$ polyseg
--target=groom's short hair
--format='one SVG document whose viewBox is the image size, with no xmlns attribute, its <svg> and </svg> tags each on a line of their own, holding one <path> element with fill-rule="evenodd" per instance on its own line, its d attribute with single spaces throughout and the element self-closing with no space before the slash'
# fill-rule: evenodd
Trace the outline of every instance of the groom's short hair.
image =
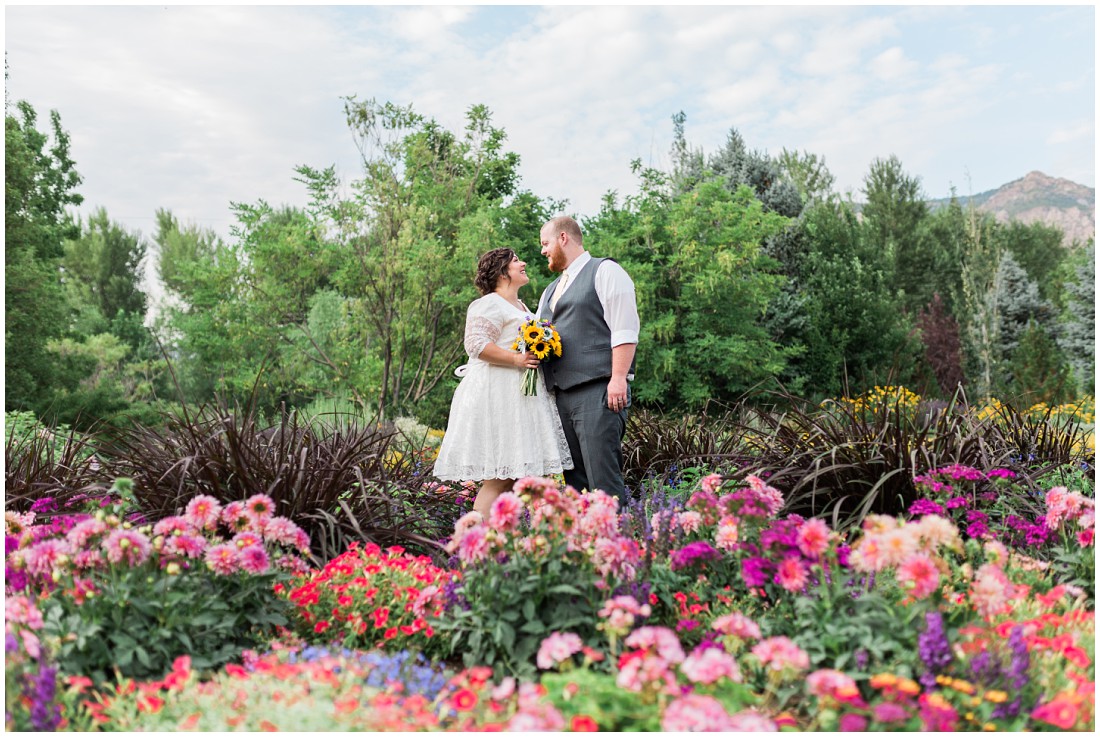
<svg viewBox="0 0 1100 737">
<path fill-rule="evenodd" d="M 576 220 L 572 217 L 563 215 L 556 217 L 549 221 L 548 225 L 553 229 L 555 235 L 560 232 L 565 232 L 575 241 L 579 244 L 583 243 L 583 235 L 580 227 Z"/>
</svg>

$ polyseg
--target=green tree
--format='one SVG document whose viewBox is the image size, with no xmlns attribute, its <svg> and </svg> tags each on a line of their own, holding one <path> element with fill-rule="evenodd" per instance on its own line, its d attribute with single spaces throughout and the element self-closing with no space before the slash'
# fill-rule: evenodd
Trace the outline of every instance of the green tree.
<svg viewBox="0 0 1100 737">
<path fill-rule="evenodd" d="M 815 153 L 793 151 L 783 148 L 776 162 L 781 172 L 795 188 L 804 204 L 825 202 L 832 195 L 835 178 L 826 165 L 824 157 L 820 157 Z"/>
<path fill-rule="evenodd" d="M 1056 406 L 1070 397 L 1072 392 L 1070 371 L 1058 346 L 1048 333 L 1033 320 L 1025 328 L 1020 336 L 1018 344 L 1008 363 L 1008 370 L 1010 391 L 1026 407 L 1041 402 Z"/>
<path fill-rule="evenodd" d="M 52 145 L 49 136 L 37 130 L 37 114 L 28 102 L 19 101 L 14 115 L 5 107 L 5 389 L 7 409 L 41 409 L 55 376 L 55 368 L 45 346 L 49 339 L 62 335 L 66 328 L 66 311 L 58 271 L 64 240 L 75 236 L 77 228 L 65 211 L 66 206 L 80 204 L 84 198 L 75 191 L 81 179 L 70 156 L 70 138 L 62 128 L 58 111 L 51 111 Z"/>
<path fill-rule="evenodd" d="M 1059 228 L 1038 222 L 1027 224 L 1015 221 L 997 227 L 997 236 L 1006 251 L 1012 254 L 1015 260 L 1038 287 L 1040 296 L 1045 300 L 1060 307 L 1064 305 L 1064 283 L 1072 275 L 1067 267 L 1068 249 L 1063 243 L 1064 234 Z"/>
<path fill-rule="evenodd" d="M 928 211 L 921 188 L 919 178 L 908 175 L 897 157 L 892 155 L 886 159 L 875 158 L 864 181 L 865 204 L 862 209 L 863 222 L 870 240 L 887 253 L 892 264 L 892 288 L 902 295 L 902 306 L 913 313 L 931 300 L 933 292 L 940 288 L 929 279 L 929 267 L 936 261 L 938 245 L 922 227 Z"/>
<path fill-rule="evenodd" d="M 142 275 L 140 269 L 146 248 L 139 236 L 126 231 L 121 225 L 111 222 L 105 209 L 99 207 L 81 227 L 80 236 L 65 243 L 65 253 L 61 263 L 67 299 L 77 316 L 72 331 L 81 336 L 107 331 L 113 333 L 136 349 L 148 340 L 142 327 L 146 309 L 146 296 L 140 285 Z"/>
<path fill-rule="evenodd" d="M 1093 392 L 1095 367 L 1095 257 L 1094 242 L 1090 240 L 1087 246 L 1081 250 L 1079 262 L 1074 271 L 1074 278 L 1066 284 L 1067 299 L 1064 322 L 1058 338 L 1058 342 L 1071 366 L 1079 395 L 1089 394 Z"/>
</svg>

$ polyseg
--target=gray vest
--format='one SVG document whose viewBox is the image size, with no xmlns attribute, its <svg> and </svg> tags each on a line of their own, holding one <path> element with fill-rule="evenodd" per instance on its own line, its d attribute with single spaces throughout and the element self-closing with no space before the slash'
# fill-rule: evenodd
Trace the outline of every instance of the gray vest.
<svg viewBox="0 0 1100 737">
<path fill-rule="evenodd" d="M 573 279 L 553 310 L 549 303 L 561 277 L 553 281 L 545 290 L 546 300 L 539 318 L 550 320 L 558 330 L 562 344 L 562 357 L 547 360 L 541 364 L 547 388 L 566 390 L 592 380 L 611 377 L 612 369 L 611 331 L 604 318 L 603 309 L 595 289 L 595 275 L 604 258 L 592 258 Z"/>
</svg>

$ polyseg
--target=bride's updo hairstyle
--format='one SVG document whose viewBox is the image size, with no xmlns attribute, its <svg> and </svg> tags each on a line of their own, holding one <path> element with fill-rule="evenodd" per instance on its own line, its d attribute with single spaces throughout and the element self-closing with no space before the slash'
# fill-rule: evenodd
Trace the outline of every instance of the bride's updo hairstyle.
<svg viewBox="0 0 1100 737">
<path fill-rule="evenodd" d="M 481 256 L 478 263 L 477 274 L 475 278 L 475 285 L 482 295 L 487 295 L 495 290 L 499 278 L 507 274 L 508 268 L 515 255 L 514 250 L 507 248 L 499 248 L 490 251 Z"/>
</svg>

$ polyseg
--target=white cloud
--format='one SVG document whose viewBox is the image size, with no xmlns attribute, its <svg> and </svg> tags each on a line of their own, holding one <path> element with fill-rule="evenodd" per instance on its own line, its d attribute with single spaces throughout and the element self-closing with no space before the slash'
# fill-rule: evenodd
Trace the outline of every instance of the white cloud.
<svg viewBox="0 0 1100 737">
<path fill-rule="evenodd" d="M 1094 124 L 1091 122 L 1078 122 L 1069 127 L 1060 127 L 1056 129 L 1047 137 L 1046 142 L 1052 145 L 1058 145 L 1075 142 L 1084 139 L 1092 139 L 1094 132 Z"/>
</svg>

